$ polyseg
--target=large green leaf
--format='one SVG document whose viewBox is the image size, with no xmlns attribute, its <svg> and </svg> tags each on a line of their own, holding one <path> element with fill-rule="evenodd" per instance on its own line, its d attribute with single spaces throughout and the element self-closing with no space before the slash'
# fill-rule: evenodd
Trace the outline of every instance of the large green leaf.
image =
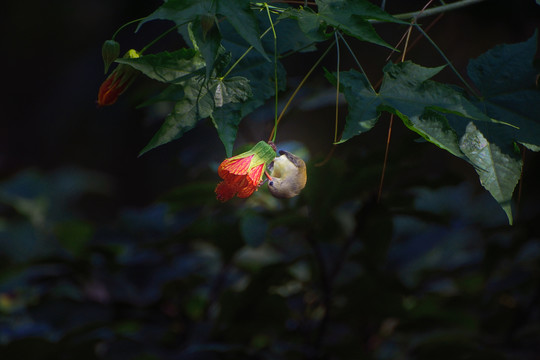
<svg viewBox="0 0 540 360">
<path fill-rule="evenodd" d="M 537 71 L 533 66 L 533 61 L 537 48 L 537 32 L 530 39 L 522 43 L 507 45 L 499 45 L 485 53 L 476 59 L 470 61 L 468 68 L 468 74 L 482 94 L 482 98 L 477 102 L 477 106 L 484 111 L 488 116 L 512 125 L 511 127 L 489 129 L 493 132 L 496 132 L 501 139 L 506 139 L 507 143 L 514 141 L 519 143 L 534 151 L 540 151 L 540 106 L 531 106 L 531 104 L 540 104 L 540 92 L 535 85 Z"/>
<path fill-rule="evenodd" d="M 157 19 L 168 20 L 174 21 L 178 25 L 184 25 L 190 22 L 196 21 L 205 17 L 213 17 L 218 14 L 225 16 L 227 21 L 232 25 L 238 34 L 250 45 L 262 54 L 268 60 L 259 37 L 260 33 L 257 20 L 253 12 L 250 8 L 250 2 L 246 0 L 167 0 L 162 6 L 140 23 L 139 27 L 146 22 Z"/>
<path fill-rule="evenodd" d="M 268 61 L 270 60 L 267 55 L 261 43 L 259 25 L 256 17 L 250 7 L 250 2 L 247 0 L 217 0 L 217 12 L 222 15 L 226 16 L 228 22 L 233 26 L 237 33 L 260 53 Z"/>
<path fill-rule="evenodd" d="M 139 24 L 139 28 L 145 23 L 154 20 L 170 20 L 179 25 L 182 25 L 194 20 L 201 15 L 211 15 L 215 14 L 215 6 L 213 0 L 166 0 L 161 6 L 148 16 Z"/>
<path fill-rule="evenodd" d="M 465 99 L 461 93 L 446 85 L 429 80 L 443 68 L 428 68 L 417 65 L 411 62 L 405 62 L 396 65 L 389 63 L 384 69 L 383 83 L 378 93 L 373 89 L 364 75 L 353 70 L 341 74 L 341 85 L 350 108 L 341 142 L 343 142 L 358 134 L 368 131 L 375 125 L 381 111 L 388 111 L 400 117 L 407 127 L 419 134 L 427 140 L 459 157 L 464 158 L 459 148 L 458 137 L 442 116 L 436 110 L 454 113 L 470 120 L 485 121 L 491 121 L 469 102 Z"/>
<path fill-rule="evenodd" d="M 231 103 L 215 109 L 211 116 L 214 125 L 218 133 L 220 139 L 224 145 L 227 157 L 231 157 L 232 155 L 234 143 L 236 139 L 238 127 L 243 117 L 242 112 L 241 105 L 236 103 Z"/>
<path fill-rule="evenodd" d="M 540 150 L 540 107 L 531 104 L 540 104 L 540 93 L 535 86 L 536 71 L 533 66 L 533 60 L 536 53 L 537 32 L 529 40 L 516 44 L 497 46 L 469 63 L 468 74 L 482 94 L 482 98 L 473 103 L 489 117 L 495 119 L 500 123 L 470 123 L 465 129 L 460 145 L 462 150 L 476 167 L 482 184 L 500 204 L 506 213 L 511 224 L 513 220 L 511 205 L 512 194 L 521 175 L 522 160 L 515 148 L 516 141 L 535 151 Z"/>
<path fill-rule="evenodd" d="M 305 36 L 314 41 L 322 41 L 327 39 L 329 35 L 325 33 L 327 25 L 322 21 L 318 13 L 309 8 L 303 8 L 299 9 L 295 8 L 289 8 L 281 14 L 280 19 L 285 19 L 290 18 L 295 19 L 298 23 L 299 28 L 305 35 Z"/>
<path fill-rule="evenodd" d="M 511 200 L 514 189 L 520 177 L 522 165 L 521 157 L 510 146 L 502 144 L 498 141 L 491 139 L 488 140 L 474 123 L 470 122 L 467 126 L 465 132 L 461 138 L 460 143 L 460 148 L 470 161 L 474 164 L 482 185 L 486 188 L 502 207 L 506 214 L 511 225 L 513 222 Z"/>
<path fill-rule="evenodd" d="M 156 54 L 147 55 L 136 58 L 123 58 L 117 59 L 117 62 L 127 64 L 142 72 L 147 76 L 158 81 L 168 83 L 179 84 L 185 81 L 185 77 L 188 76 L 197 70 L 202 69 L 205 65 L 204 61 L 198 52 L 192 49 L 181 49 L 170 53 L 166 51 Z"/>
<path fill-rule="evenodd" d="M 327 36 L 325 33 L 327 27 L 330 26 L 341 30 L 348 34 L 361 40 L 377 44 L 385 47 L 392 48 L 391 46 L 381 39 L 369 21 L 374 20 L 406 24 L 403 21 L 395 18 L 368 1 L 364 0 L 317 0 L 318 12 L 316 13 L 312 10 L 308 8 L 294 9 L 289 9 L 284 12 L 282 17 L 290 17 L 297 20 L 300 28 L 308 37 L 316 41 L 324 40 Z"/>
<path fill-rule="evenodd" d="M 376 122 L 381 111 L 388 111 L 400 117 L 407 127 L 419 134 L 427 140 L 474 165 L 482 184 L 499 203 L 512 224 L 513 220 L 511 202 L 512 194 L 521 174 L 522 161 L 515 147 L 516 142 L 536 151 L 540 150 L 540 107 L 530 104 L 540 104 L 540 91 L 534 86 L 537 72 L 533 65 L 533 59 L 536 53 L 537 33 L 523 43 L 498 46 L 472 61 L 468 68 L 469 75 L 483 95 L 480 99 L 467 100 L 463 92 L 430 80 L 441 68 L 428 69 L 411 63 L 389 64 L 384 69 L 384 77 L 380 92 L 375 92 L 362 74 L 353 71 L 341 74 L 341 82 L 349 107 L 349 114 L 341 142 L 355 135 L 370 130 Z"/>
<path fill-rule="evenodd" d="M 249 80 L 243 77 L 239 76 L 229 77 L 225 79 L 219 79 L 215 80 L 214 102 L 216 107 L 221 107 L 225 104 L 233 102 L 242 102 L 246 100 L 253 95 L 249 84 Z"/>
<path fill-rule="evenodd" d="M 214 63 L 218 58 L 220 51 L 221 39 L 221 35 L 218 28 L 215 23 L 215 18 L 212 16 L 205 16 L 200 19 L 198 19 L 189 24 L 188 28 L 191 41 L 195 49 L 199 51 L 204 59 L 206 66 L 206 79 L 209 79 L 214 69 Z"/>
<path fill-rule="evenodd" d="M 225 104 L 246 101 L 252 94 L 249 82 L 246 78 L 240 76 L 223 79 L 213 79 L 208 82 L 204 81 L 203 76 L 197 76 L 189 79 L 182 84 L 184 94 L 183 98 L 175 103 L 173 111 L 167 116 L 163 124 L 150 141 L 141 152 L 141 155 L 154 148 L 160 146 L 179 138 L 187 131 L 191 130 L 199 120 L 211 116 L 215 109 L 221 107 Z M 165 91 L 170 92 L 167 88 Z"/>
<path fill-rule="evenodd" d="M 512 217 L 510 200 L 514 188 L 520 176 L 521 166 L 520 158 L 514 152 L 511 141 L 504 141 L 503 134 L 515 131 L 514 127 L 491 118 L 491 114 L 486 114 L 465 98 L 463 93 L 449 86 L 429 80 L 443 68 L 427 68 L 408 62 L 395 65 L 390 63 L 385 67 L 383 82 L 379 93 L 372 89 L 364 75 L 352 70 L 341 74 L 341 84 L 349 105 L 349 112 L 341 142 L 345 141 L 351 137 L 370 130 L 375 124 L 382 110 L 397 115 L 407 127 L 435 145 L 473 164 L 479 175 L 482 184 L 500 204 L 512 223 Z"/>
<path fill-rule="evenodd" d="M 204 82 L 200 79 L 194 78 L 185 83 L 183 87 L 184 91 L 184 97 L 174 105 L 173 111 L 168 115 L 160 128 L 147 145 L 142 150 L 139 155 L 141 155 L 158 146 L 165 144 L 181 137 L 187 131 L 193 128 L 200 119 L 210 116 L 213 109 L 213 96 L 208 92 L 208 88 L 204 86 Z"/>
</svg>

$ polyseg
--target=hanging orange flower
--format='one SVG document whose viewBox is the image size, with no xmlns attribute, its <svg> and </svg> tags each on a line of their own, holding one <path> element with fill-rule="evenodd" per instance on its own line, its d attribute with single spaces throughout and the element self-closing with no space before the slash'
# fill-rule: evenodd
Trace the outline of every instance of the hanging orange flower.
<svg viewBox="0 0 540 360">
<path fill-rule="evenodd" d="M 224 202 L 229 200 L 236 195 L 240 198 L 246 198 L 253 194 L 261 184 L 263 175 L 267 165 L 275 158 L 276 154 L 274 149 L 264 141 L 259 141 L 251 150 L 230 158 L 225 159 L 218 168 L 218 175 L 224 180 L 217 185 L 215 190 L 218 200 Z"/>
<path fill-rule="evenodd" d="M 140 72 L 127 64 L 119 64 L 111 74 L 106 79 L 102 84 L 98 92 L 98 101 L 97 99 L 98 106 L 105 106 L 114 104 L 118 98 L 131 84 Z M 124 56 L 124 58 L 138 58 L 139 54 L 135 50 L 131 49 Z"/>
</svg>

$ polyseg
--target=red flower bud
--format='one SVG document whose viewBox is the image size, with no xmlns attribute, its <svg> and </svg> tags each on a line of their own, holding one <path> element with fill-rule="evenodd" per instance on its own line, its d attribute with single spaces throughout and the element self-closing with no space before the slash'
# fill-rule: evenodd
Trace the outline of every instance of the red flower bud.
<svg viewBox="0 0 540 360">
<path fill-rule="evenodd" d="M 114 104 L 118 98 L 132 83 L 140 72 L 129 65 L 125 64 L 119 64 L 111 74 L 106 79 L 102 84 L 98 92 L 98 101 L 97 99 L 98 106 L 105 106 Z M 124 56 L 124 58 L 138 58 L 139 54 L 135 50 L 131 49 Z"/>
</svg>

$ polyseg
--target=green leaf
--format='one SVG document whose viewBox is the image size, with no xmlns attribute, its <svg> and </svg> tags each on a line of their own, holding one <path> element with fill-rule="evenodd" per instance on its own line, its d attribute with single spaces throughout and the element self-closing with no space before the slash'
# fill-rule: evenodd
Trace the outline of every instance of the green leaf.
<svg viewBox="0 0 540 360">
<path fill-rule="evenodd" d="M 200 17 L 210 16 L 212 17 L 218 14 L 225 16 L 226 20 L 232 25 L 237 33 L 250 45 L 258 51 L 269 61 L 259 37 L 260 33 L 257 20 L 252 10 L 251 11 L 249 1 L 243 0 L 168 0 L 163 5 L 141 22 L 138 28 L 148 21 L 159 19 L 173 21 L 179 26 L 195 21 Z"/>
<path fill-rule="evenodd" d="M 252 10 L 251 11 L 249 1 L 243 0 L 221 0 L 217 2 L 217 12 L 226 17 L 228 22 L 233 26 L 236 31 L 245 41 L 259 52 L 268 61 L 270 61 L 263 47 L 259 37 L 261 33 L 259 29 L 258 22 Z"/>
<path fill-rule="evenodd" d="M 406 126 L 437 146 L 471 163 L 479 175 L 481 183 L 501 205 L 511 224 L 512 220 L 510 199 L 521 172 L 521 159 L 514 151 L 512 137 L 521 131 L 515 127 L 516 118 L 498 116 L 502 110 L 496 112 L 493 106 L 484 103 L 485 108 L 491 109 L 491 113 L 484 113 L 477 103 L 468 101 L 462 93 L 446 85 L 429 80 L 443 68 L 427 68 L 408 62 L 395 65 L 390 63 L 385 67 L 383 81 L 380 92 L 375 92 L 362 74 L 352 71 L 341 74 L 341 84 L 350 108 L 341 142 L 345 141 L 355 135 L 369 130 L 376 122 L 381 111 L 387 111 L 400 117 Z M 524 106 L 532 100 L 521 91 L 522 101 L 514 100 Z M 538 110 L 530 109 L 534 113 Z"/>
<path fill-rule="evenodd" d="M 140 152 L 139 156 L 158 146 L 165 144 L 181 137 L 187 131 L 192 129 L 196 124 L 198 120 L 205 118 L 211 115 L 214 107 L 214 97 L 201 79 L 192 78 L 183 86 L 185 97 L 176 103 L 172 112 L 166 118 L 163 124 L 147 145 Z"/>
<path fill-rule="evenodd" d="M 534 88 L 535 80 L 537 74 L 536 70 L 533 66 L 533 60 L 536 53 L 537 36 L 537 32 L 525 42 L 514 44 L 505 44 L 496 46 L 483 54 L 476 59 L 470 60 L 467 70 L 469 76 L 483 95 L 488 98 L 510 92 L 520 91 L 525 88 Z"/>
<path fill-rule="evenodd" d="M 185 80 L 185 77 L 202 68 L 206 65 L 198 52 L 192 49 L 181 49 L 171 53 L 166 51 L 156 54 L 147 55 L 136 58 L 122 58 L 117 60 L 117 62 L 130 65 L 152 79 L 162 82 L 171 83 L 180 83 Z"/>
<path fill-rule="evenodd" d="M 376 123 L 380 114 L 378 107 L 382 102 L 382 100 L 371 86 L 368 79 L 361 73 L 354 70 L 340 73 L 340 86 L 344 93 L 347 101 L 349 105 L 345 128 L 341 138 L 340 143 L 344 142 L 356 135 L 369 131 Z M 326 73 L 327 78 L 334 76 L 332 74 Z M 332 78 L 331 81 L 335 83 L 335 78 Z"/>
<path fill-rule="evenodd" d="M 225 147 L 226 153 L 228 157 L 232 156 L 233 145 L 236 138 L 237 130 L 239 124 L 243 117 L 241 104 L 231 104 L 227 106 L 227 104 L 244 102 L 253 95 L 247 79 L 239 76 L 235 76 L 221 81 L 217 81 L 214 94 L 215 109 L 212 115 L 212 120 L 220 138 Z"/>
<path fill-rule="evenodd" d="M 508 147 L 506 148 L 501 148 L 496 141 L 491 141 L 487 139 L 481 131 L 477 128 L 472 121 L 467 126 L 465 132 L 460 142 L 460 148 L 463 152 L 474 165 L 482 184 L 498 202 L 506 213 L 510 224 L 513 223 L 511 200 L 514 189 L 520 177 L 522 165 L 521 157 Z"/>
<path fill-rule="evenodd" d="M 448 121 L 444 116 L 432 110 L 427 109 L 420 117 L 413 122 L 406 119 L 402 119 L 405 125 L 411 130 L 416 132 L 428 141 L 458 157 L 467 160 L 467 159 L 459 147 L 459 139 L 455 130 L 450 126 Z"/>
<path fill-rule="evenodd" d="M 329 35 L 325 33 L 326 28 L 326 24 L 322 20 L 319 15 L 309 8 L 295 9 L 297 8 L 289 8 L 281 14 L 279 19 L 284 19 L 291 18 L 297 20 L 298 25 L 300 30 L 304 33 L 306 37 L 312 40 L 317 42 L 326 40 L 329 36 Z"/>
<path fill-rule="evenodd" d="M 200 120 L 211 116 L 216 108 L 219 108 L 226 104 L 245 101 L 252 95 L 248 79 L 238 76 L 224 79 L 213 79 L 207 83 L 199 77 L 189 79 L 183 86 L 184 97 L 175 104 L 173 112 L 167 116 L 162 126 L 145 147 L 140 154 L 141 155 L 154 148 L 180 138 L 186 132 L 192 129 L 196 124 Z"/>
<path fill-rule="evenodd" d="M 137 32 L 141 26 L 147 22 L 158 19 L 163 20 L 169 20 L 173 21 L 178 25 L 183 25 L 194 20 L 201 15 L 214 15 L 215 11 L 214 0 L 167 0 L 155 11 L 144 19 L 138 26 Z"/>
<path fill-rule="evenodd" d="M 370 20 L 376 20 L 399 23 L 404 22 L 393 17 L 368 1 L 364 0 L 318 0 L 317 3 L 320 17 L 326 24 L 342 30 L 346 33 L 363 41 L 369 42 L 389 48 L 394 48 L 381 39 L 369 21 Z"/>
<path fill-rule="evenodd" d="M 376 20 L 404 24 L 410 24 L 394 17 L 383 10 L 379 7 L 366 0 L 318 0 L 316 1 L 319 11 L 319 13 L 330 18 L 340 18 L 344 20 L 350 21 L 349 16 L 355 16 L 360 17 L 365 20 Z"/>
<path fill-rule="evenodd" d="M 381 111 L 387 111 L 399 116 L 410 129 L 418 133 L 427 140 L 459 157 L 463 157 L 460 151 L 455 132 L 451 131 L 447 122 L 441 122 L 442 117 L 435 114 L 435 110 L 454 113 L 471 120 L 482 121 L 491 121 L 463 97 L 461 93 L 448 86 L 428 80 L 441 71 L 443 67 L 433 68 L 422 67 L 411 62 L 405 62 L 395 65 L 390 63 L 385 66 L 383 81 L 380 92 L 375 92 L 364 75 L 353 70 L 340 74 L 341 82 L 349 107 L 349 112 L 341 142 L 345 141 L 358 134 L 368 131 L 375 125 Z"/>
<path fill-rule="evenodd" d="M 237 131 L 239 125 L 242 119 L 242 112 L 240 104 L 232 103 L 215 109 L 211 116 L 214 125 L 218 133 L 220 139 L 224 145 L 227 157 L 232 157 L 233 146 L 236 139 Z"/>
<path fill-rule="evenodd" d="M 318 14 L 309 8 L 289 9 L 283 12 L 280 18 L 291 18 L 296 19 L 301 30 L 306 36 L 314 41 L 322 41 L 327 39 L 329 35 L 326 33 L 328 25 L 329 26 L 339 29 L 352 36 L 362 40 L 393 49 L 393 47 L 386 43 L 377 33 L 369 21 L 374 20 L 404 24 L 408 24 L 392 16 L 368 1 L 364 0 L 317 0 Z"/>
<path fill-rule="evenodd" d="M 216 107 L 220 107 L 224 104 L 232 102 L 242 102 L 246 100 L 253 95 L 249 84 L 249 80 L 244 77 L 238 76 L 230 77 L 223 80 L 220 79 L 216 80 L 215 85 L 214 99 L 216 103 Z"/>
<path fill-rule="evenodd" d="M 181 100 L 184 96 L 184 92 L 182 86 L 178 85 L 170 85 L 164 90 L 160 93 L 146 100 L 142 103 L 136 107 L 139 108 L 151 105 L 156 103 L 168 101 L 174 103 Z"/>
<path fill-rule="evenodd" d="M 285 18 L 280 15 L 277 19 L 274 19 L 274 27 L 277 37 L 277 46 L 278 54 L 284 54 L 288 52 L 302 52 L 315 51 L 314 40 L 306 36 L 299 26 L 299 22 L 291 18 Z M 273 49 L 274 45 L 274 39 L 272 34 L 269 34 L 262 38 L 263 46 L 267 49 Z M 261 12 L 259 15 L 260 26 L 266 28 L 270 27 L 270 23 L 266 14 Z"/>
<path fill-rule="evenodd" d="M 537 32 L 530 39 L 522 43 L 507 45 L 499 45 L 470 62 L 468 68 L 468 74 L 484 97 L 475 104 L 490 117 L 511 125 L 503 128 L 499 127 L 491 130 L 499 132 L 498 136 L 505 139 L 507 143 L 515 141 L 534 151 L 540 151 L 540 106 L 530 106 L 534 104 L 540 104 L 540 91 L 536 88 L 535 83 L 537 72 L 533 65 L 533 60 L 536 53 Z"/>
<path fill-rule="evenodd" d="M 219 54 L 221 42 L 221 35 L 218 28 L 214 25 L 215 19 L 214 17 L 204 16 L 202 19 L 198 19 L 189 24 L 188 28 L 195 48 L 199 51 L 204 59 L 206 66 L 206 79 L 209 79 L 214 69 L 214 64 Z"/>
<path fill-rule="evenodd" d="M 520 143 L 534 151 L 540 150 L 540 108 L 531 104 L 540 104 L 540 93 L 535 86 L 536 71 L 533 65 L 533 60 L 536 53 L 537 32 L 528 40 L 519 44 L 501 45 L 495 47 L 469 63 L 468 74 L 484 97 L 473 103 L 489 117 L 497 120 L 490 123 L 479 123 L 467 125 L 460 143 L 460 148 L 475 166 L 482 184 L 499 203 L 507 215 L 511 224 L 513 220 L 511 206 L 511 200 L 514 189 L 521 175 L 522 161 L 515 149 L 515 142 Z"/>
</svg>

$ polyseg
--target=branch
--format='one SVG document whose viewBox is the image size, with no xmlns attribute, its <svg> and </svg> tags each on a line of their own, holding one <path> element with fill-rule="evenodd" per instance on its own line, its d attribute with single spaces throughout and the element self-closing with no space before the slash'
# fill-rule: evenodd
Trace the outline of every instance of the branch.
<svg viewBox="0 0 540 360">
<path fill-rule="evenodd" d="M 394 17 L 399 19 L 420 18 L 430 16 L 449 11 L 457 9 L 484 1 L 486 0 L 463 0 L 454 3 L 448 4 L 443 5 L 424 10 L 406 13 L 401 14 L 393 15 Z"/>
</svg>

